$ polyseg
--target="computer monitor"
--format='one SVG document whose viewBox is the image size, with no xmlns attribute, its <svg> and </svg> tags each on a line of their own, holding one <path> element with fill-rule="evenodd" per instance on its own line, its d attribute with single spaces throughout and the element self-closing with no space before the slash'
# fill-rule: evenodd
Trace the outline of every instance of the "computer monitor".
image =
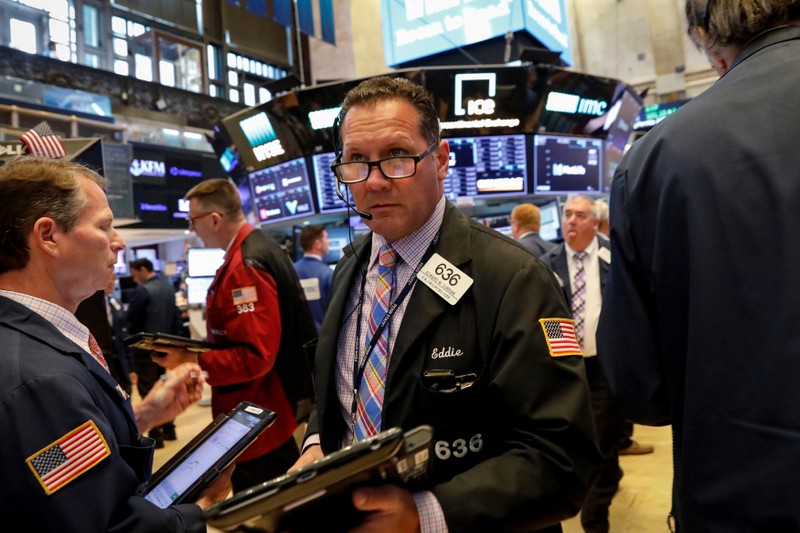
<svg viewBox="0 0 800 533">
<path fill-rule="evenodd" d="M 186 277 L 187 293 L 187 302 L 191 305 L 205 305 L 208 290 L 215 277 Z"/>
<path fill-rule="evenodd" d="M 187 253 L 188 269 L 188 277 L 214 277 L 219 267 L 223 264 L 224 260 L 225 250 L 218 248 L 190 248 Z"/>
<path fill-rule="evenodd" d="M 125 256 L 124 251 L 120 251 L 117 256 L 117 260 L 114 266 L 114 271 L 117 276 L 126 276 L 129 274 L 128 269 L 128 265 L 125 260 Z"/>
<path fill-rule="evenodd" d="M 550 241 L 555 241 L 561 239 L 561 222 L 559 204 L 558 199 L 554 199 L 538 206 L 540 211 L 540 226 L 539 235 L 544 239 Z"/>
<path fill-rule="evenodd" d="M 533 136 L 534 166 L 534 194 L 598 193 L 602 191 L 603 165 L 603 139 L 556 135 L 538 134 Z"/>
<path fill-rule="evenodd" d="M 483 225 L 491 228 L 507 236 L 511 237 L 512 233 L 510 219 L 510 214 L 502 214 L 500 215 L 495 215 L 476 218 L 476 221 Z"/>
<path fill-rule="evenodd" d="M 450 146 L 450 166 L 445 184 L 445 193 L 449 199 L 517 196 L 527 194 L 527 157 L 525 135 L 507 135 L 449 138 L 447 140 Z"/>
<path fill-rule="evenodd" d="M 351 242 L 351 229 L 348 227 L 327 227 L 326 230 L 330 241 L 329 252 L 323 259 L 326 263 L 335 263 L 339 261 L 343 254 L 343 248 Z"/>
<path fill-rule="evenodd" d="M 607 114 L 606 120 L 603 128 L 606 133 L 606 141 L 615 147 L 619 153 L 624 153 L 629 141 L 630 137 L 634 130 L 634 124 L 642 108 L 642 103 L 641 99 L 638 95 L 634 95 L 629 89 L 625 89 L 621 94 L 620 98 L 612 105 Z"/>
<path fill-rule="evenodd" d="M 246 220 L 250 224 L 254 226 L 258 224 L 254 209 L 252 194 L 250 187 L 250 183 L 247 178 L 243 178 L 241 182 L 236 186 L 239 194 L 242 210 Z"/>
<path fill-rule="evenodd" d="M 298 158 L 293 160 L 268 167 L 250 174 L 249 178 L 253 195 L 253 202 L 258 220 L 262 223 L 270 223 L 300 217 L 314 215 L 314 209 L 305 158 Z"/>
<path fill-rule="evenodd" d="M 316 187 L 316 191 L 317 203 L 320 213 L 326 213 L 345 212 L 348 208 L 344 201 L 341 200 L 336 192 L 337 182 L 333 172 L 331 171 L 330 166 L 335 160 L 335 152 L 325 152 L 312 155 L 312 164 L 314 172 L 314 180 Z M 352 199 L 347 185 L 339 185 L 340 190 L 347 200 L 352 204 Z"/>
<path fill-rule="evenodd" d="M 354 239 L 359 236 L 370 232 L 371 230 L 367 225 L 362 217 L 358 215 L 353 215 L 348 218 L 348 225 L 352 230 L 354 234 Z"/>
</svg>

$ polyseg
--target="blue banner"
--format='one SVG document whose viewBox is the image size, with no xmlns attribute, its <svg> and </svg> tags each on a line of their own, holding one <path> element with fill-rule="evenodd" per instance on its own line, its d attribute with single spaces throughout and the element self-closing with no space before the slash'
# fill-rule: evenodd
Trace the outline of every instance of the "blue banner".
<svg viewBox="0 0 800 533">
<path fill-rule="evenodd" d="M 247 10 L 263 17 L 266 17 L 267 13 L 265 0 L 247 0 Z"/>
<path fill-rule="evenodd" d="M 286 27 L 292 27 L 292 0 L 273 0 L 274 13 L 273 17 L 276 23 L 280 24 Z"/>
<path fill-rule="evenodd" d="M 335 33 L 335 27 L 333 5 L 333 0 L 320 0 L 320 8 L 321 26 L 322 38 L 324 41 L 334 45 L 336 44 Z"/>
<path fill-rule="evenodd" d="M 312 0 L 297 0 L 298 12 L 298 23 L 300 31 L 309 36 L 315 36 Z"/>
</svg>

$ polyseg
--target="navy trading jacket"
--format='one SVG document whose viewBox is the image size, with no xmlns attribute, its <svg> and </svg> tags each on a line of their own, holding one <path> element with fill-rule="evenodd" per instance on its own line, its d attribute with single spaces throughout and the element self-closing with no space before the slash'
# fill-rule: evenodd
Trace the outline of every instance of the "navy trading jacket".
<svg viewBox="0 0 800 533">
<path fill-rule="evenodd" d="M 631 419 L 642 424 L 673 424 L 675 453 L 674 504 L 678 531 L 799 531 L 800 519 L 797 490 L 800 485 L 800 243 L 800 150 L 797 143 L 800 115 L 800 27 L 783 27 L 760 34 L 739 53 L 725 76 L 636 142 L 616 171 L 611 194 L 611 237 L 613 261 L 604 297 L 598 339 L 609 384 Z"/>
<path fill-rule="evenodd" d="M 60 532 L 205 532 L 200 506 L 180 505 L 162 510 L 136 494 L 150 477 L 154 447 L 151 439 L 141 441 L 129 400 L 118 390 L 116 382 L 99 363 L 60 333 L 53 325 L 27 307 L 0 296 L 0 397 L 0 507 L 0 524 L 15 531 Z M 77 463 L 72 470 L 46 475 L 73 454 L 79 439 L 94 441 L 96 464 L 87 469 Z M 75 439 L 76 429 L 84 436 Z"/>
</svg>

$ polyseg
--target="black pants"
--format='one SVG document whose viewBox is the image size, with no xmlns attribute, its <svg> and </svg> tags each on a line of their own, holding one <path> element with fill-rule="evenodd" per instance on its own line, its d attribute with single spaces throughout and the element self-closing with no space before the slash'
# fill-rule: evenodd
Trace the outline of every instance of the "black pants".
<svg viewBox="0 0 800 533">
<path fill-rule="evenodd" d="M 591 533 L 605 533 L 609 531 L 608 511 L 623 474 L 619 464 L 619 442 L 624 436 L 624 426 L 626 419 L 613 399 L 609 386 L 601 371 L 596 357 L 586 357 L 585 362 L 587 377 L 591 394 L 592 410 L 598 437 L 598 441 L 603 460 L 599 476 L 590 489 L 581 511 L 581 521 L 584 531 Z"/>
<path fill-rule="evenodd" d="M 284 474 L 299 459 L 299 452 L 294 437 L 290 437 L 286 442 L 276 449 L 264 455 L 248 461 L 238 462 L 232 476 L 232 482 L 234 494 Z"/>
</svg>

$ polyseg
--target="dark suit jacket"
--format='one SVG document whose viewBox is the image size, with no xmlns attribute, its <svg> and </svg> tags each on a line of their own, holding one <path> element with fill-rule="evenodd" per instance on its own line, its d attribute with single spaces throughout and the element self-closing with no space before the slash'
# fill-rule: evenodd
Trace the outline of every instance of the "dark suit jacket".
<svg viewBox="0 0 800 533">
<path fill-rule="evenodd" d="M 519 239 L 520 244 L 521 244 L 537 257 L 539 257 L 556 246 L 555 243 L 545 240 L 536 232 L 531 232 Z"/>
<path fill-rule="evenodd" d="M 599 458 L 595 444 L 582 358 L 550 356 L 540 318 L 569 316 L 553 274 L 519 244 L 470 220 L 448 202 L 436 252 L 473 279 L 473 285 L 455 305 L 450 305 L 420 281 L 415 285 L 391 355 L 383 411 L 383 427 L 412 428 L 424 423 L 434 426 L 432 490 L 443 508 L 450 531 L 529 531 L 558 526 L 559 521 L 578 511 Z M 370 252 L 371 235 L 347 247 L 334 275 L 330 304 L 320 334 L 315 373 L 319 405 L 309 424 L 309 433 L 319 432 L 325 453 L 338 449 L 346 429 L 335 386 L 337 342 L 350 290 Z M 475 374 L 473 386 L 455 392 L 441 392 L 421 378 L 427 370 L 434 369 L 452 370 L 456 375 Z"/>
<path fill-rule="evenodd" d="M 567 301 L 571 309 L 571 299 L 572 295 L 571 284 L 567 260 L 566 247 L 565 243 L 560 243 L 548 252 L 541 256 L 541 260 L 550 267 L 559 278 Z M 600 269 L 600 277 L 601 293 L 605 288 L 608 277 L 610 263 L 598 258 Z M 596 236 L 600 248 L 604 248 L 610 250 L 610 241 L 602 235 L 598 233 Z"/>
</svg>

